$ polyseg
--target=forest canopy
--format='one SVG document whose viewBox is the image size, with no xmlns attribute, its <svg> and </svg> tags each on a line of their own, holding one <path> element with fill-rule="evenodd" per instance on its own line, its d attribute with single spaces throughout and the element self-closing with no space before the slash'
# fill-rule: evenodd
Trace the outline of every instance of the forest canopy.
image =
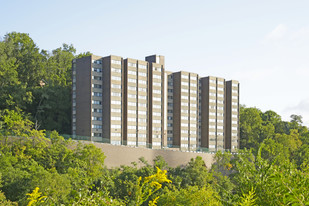
<svg viewBox="0 0 309 206">
<path fill-rule="evenodd" d="M 274 111 L 263 112 L 257 108 L 240 107 L 240 148 L 235 154 L 219 151 L 214 156 L 214 164 L 208 169 L 200 156 L 183 165 L 175 168 L 170 168 L 163 158 L 159 156 L 154 159 L 153 165 L 147 162 L 142 157 L 138 160 L 143 163 L 143 167 L 137 167 L 138 163 L 132 163 L 132 166 L 120 166 L 109 170 L 104 164 L 105 153 L 91 144 L 65 139 L 60 134 L 71 133 L 71 62 L 75 58 L 91 55 L 89 52 L 78 54 L 72 45 L 64 44 L 50 52 L 39 48 L 28 34 L 13 32 L 5 35 L 0 42 L 0 205 L 166 205 L 309 205 L 309 129 L 302 125 L 302 116 L 292 114 L 290 121 L 285 121 Z"/>
</svg>

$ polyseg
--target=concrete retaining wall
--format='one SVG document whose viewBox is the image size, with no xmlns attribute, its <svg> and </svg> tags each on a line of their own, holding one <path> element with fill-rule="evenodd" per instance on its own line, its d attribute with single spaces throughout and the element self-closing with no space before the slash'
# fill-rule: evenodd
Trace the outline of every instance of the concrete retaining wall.
<svg viewBox="0 0 309 206">
<path fill-rule="evenodd" d="M 131 162 L 136 162 L 140 165 L 138 158 L 143 157 L 147 162 L 152 165 L 154 160 L 156 156 L 162 156 L 170 167 L 174 167 L 186 165 L 190 161 L 191 157 L 192 159 L 200 155 L 205 162 L 207 168 L 210 168 L 213 162 L 213 158 L 214 154 L 206 153 L 183 152 L 179 151 L 165 150 L 161 150 L 142 148 L 138 148 L 126 146 L 121 146 L 123 145 L 118 146 L 109 144 L 85 141 L 86 144 L 93 143 L 97 147 L 102 149 L 106 157 L 105 161 L 105 165 L 109 168 L 119 167 L 121 165 L 132 166 Z"/>
</svg>

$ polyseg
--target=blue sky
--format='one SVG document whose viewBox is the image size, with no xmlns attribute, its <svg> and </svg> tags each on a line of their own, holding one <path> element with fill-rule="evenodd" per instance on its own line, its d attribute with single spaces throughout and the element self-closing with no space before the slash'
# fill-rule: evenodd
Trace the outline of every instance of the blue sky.
<svg viewBox="0 0 309 206">
<path fill-rule="evenodd" d="M 185 70 L 197 73 L 201 76 L 216 76 L 239 80 L 241 84 L 241 103 L 251 107 L 255 106 L 263 111 L 274 110 L 286 120 L 293 114 L 298 114 L 303 116 L 304 123 L 309 127 L 309 87 L 308 83 L 309 75 L 309 1 L 262 0 L 258 1 L 237 0 L 231 1 L 224 0 L 216 1 L 203 0 L 199 1 L 168 0 L 146 1 L 133 0 L 129 1 L 114 0 L 110 1 L 99 0 L 95 1 L 63 0 L 46 1 L 30 0 L 16 0 L 6 1 L 2 0 L 0 8 L 0 36 L 13 31 L 29 33 L 31 37 L 41 49 L 51 50 L 59 47 L 64 43 L 72 43 L 79 53 L 88 51 L 101 56 L 106 56 L 111 54 L 143 60 L 146 55 L 157 54 L 164 55 L 166 59 L 166 68 L 171 71 Z"/>
</svg>

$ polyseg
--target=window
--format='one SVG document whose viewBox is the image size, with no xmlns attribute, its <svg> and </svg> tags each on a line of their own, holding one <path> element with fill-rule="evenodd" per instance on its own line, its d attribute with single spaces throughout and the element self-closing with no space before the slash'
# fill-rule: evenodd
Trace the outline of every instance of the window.
<svg viewBox="0 0 309 206">
<path fill-rule="evenodd" d="M 173 82 L 168 82 L 168 86 L 173 86 Z"/>
<path fill-rule="evenodd" d="M 168 127 L 172 127 L 174 125 L 172 123 L 168 123 L 167 125 Z"/>
<path fill-rule="evenodd" d="M 188 86 L 188 82 L 181 82 L 181 85 L 186 86 Z"/>
<path fill-rule="evenodd" d="M 144 69 L 147 69 L 147 66 L 145 65 L 140 64 L 139 63 L 138 68 Z"/>
<path fill-rule="evenodd" d="M 138 110 L 138 114 L 141 115 L 146 115 L 148 113 L 145 111 Z"/>
<path fill-rule="evenodd" d="M 157 94 L 161 94 L 161 90 L 153 90 L 153 93 Z"/>
<path fill-rule="evenodd" d="M 120 97 L 121 95 L 121 93 L 117 92 L 111 92 L 111 96 L 116 96 Z"/>
<path fill-rule="evenodd" d="M 120 105 L 121 105 L 121 101 L 117 101 L 113 100 L 115 101 L 111 101 L 111 104 Z"/>
<path fill-rule="evenodd" d="M 157 82 L 153 82 L 153 86 L 161 86 L 161 83 Z"/>
<path fill-rule="evenodd" d="M 161 146 L 161 142 L 153 142 L 152 145 L 155 146 Z"/>
<path fill-rule="evenodd" d="M 222 100 L 218 100 L 217 103 L 220 104 L 224 104 L 224 101 Z"/>
<path fill-rule="evenodd" d="M 138 103 L 138 106 L 141 107 L 146 107 L 148 105 L 145 103 Z"/>
<path fill-rule="evenodd" d="M 182 87 L 181 92 L 188 93 L 188 89 L 183 89 Z"/>
<path fill-rule="evenodd" d="M 102 133 L 92 133 L 92 136 L 95 137 L 102 137 Z"/>
<path fill-rule="evenodd" d="M 153 127 L 153 130 L 156 131 L 161 131 L 161 127 Z"/>
<path fill-rule="evenodd" d="M 142 95 L 138 95 L 139 100 L 140 99 L 142 99 L 146 100 L 147 98 L 147 96 Z"/>
<path fill-rule="evenodd" d="M 100 60 L 92 60 L 92 63 L 97 64 L 102 64 L 102 61 Z"/>
<path fill-rule="evenodd" d="M 157 112 L 153 112 L 153 116 L 161 116 L 161 113 Z"/>
<path fill-rule="evenodd" d="M 135 83 L 136 83 L 136 79 L 134 79 L 128 78 L 128 82 Z"/>
<path fill-rule="evenodd" d="M 119 60 L 113 60 L 112 58 L 111 63 L 114 64 L 121 64 L 121 61 Z"/>
<path fill-rule="evenodd" d="M 143 122 L 143 123 L 147 122 L 147 119 L 145 118 L 138 118 L 138 122 Z"/>
<path fill-rule="evenodd" d="M 139 91 L 143 92 L 147 92 L 147 90 L 148 89 L 139 87 L 138 90 Z"/>
<path fill-rule="evenodd" d="M 128 94 L 128 98 L 136 98 L 136 95 L 134 94 Z"/>
<path fill-rule="evenodd" d="M 188 123 L 181 123 L 181 126 L 184 127 L 188 127 Z"/>
<path fill-rule="evenodd" d="M 138 75 L 140 76 L 147 77 L 147 73 L 143 72 L 139 72 Z"/>
<path fill-rule="evenodd" d="M 120 113 L 121 113 L 121 109 L 113 109 L 115 108 L 111 109 L 111 112 Z"/>
<path fill-rule="evenodd" d="M 102 77 L 98 76 L 92 76 L 92 79 L 97 80 L 102 80 Z"/>
<path fill-rule="evenodd" d="M 190 79 L 193 80 L 197 80 L 197 77 L 195 76 L 190 76 Z"/>
<path fill-rule="evenodd" d="M 211 79 L 209 80 L 211 84 L 212 83 L 216 84 L 216 80 Z"/>
<path fill-rule="evenodd" d="M 154 103 L 153 108 L 161 109 L 161 105 L 157 105 L 155 104 Z"/>
<path fill-rule="evenodd" d="M 134 146 L 132 145 L 136 146 L 136 142 L 134 141 L 128 141 L 127 144 L 129 145 L 131 145 Z"/>
<path fill-rule="evenodd" d="M 92 104 L 101 105 L 103 103 L 100 101 L 96 100 L 92 100 Z"/>
<path fill-rule="evenodd" d="M 113 68 L 112 66 L 111 71 L 117 73 L 121 73 L 121 69 L 117 68 Z"/>
<path fill-rule="evenodd" d="M 219 90 L 217 91 L 224 91 L 224 89 L 225 88 L 221 87 L 216 88 Z"/>
<path fill-rule="evenodd" d="M 102 70 L 101 68 L 92 68 L 92 71 L 96 72 L 100 72 L 101 74 Z"/>
<path fill-rule="evenodd" d="M 190 97 L 190 100 L 196 100 L 196 97 Z"/>
<path fill-rule="evenodd" d="M 154 73 L 153 78 L 156 79 L 161 79 L 161 76 L 159 75 L 155 75 Z"/>
<path fill-rule="evenodd" d="M 212 86 L 210 86 L 209 89 L 214 90 L 216 90 L 216 87 Z"/>
<path fill-rule="evenodd" d="M 135 67 L 136 67 L 136 63 L 132 63 L 130 62 L 129 61 L 128 66 Z"/>
<path fill-rule="evenodd" d="M 190 90 L 190 93 L 195 94 L 197 94 L 197 91 L 195 90 Z"/>
<path fill-rule="evenodd" d="M 153 101 L 161 101 L 161 98 L 159 97 L 153 97 Z"/>
<path fill-rule="evenodd" d="M 94 116 L 93 115 L 92 120 L 97 121 L 102 121 L 102 117 L 98 117 Z"/>
<path fill-rule="evenodd" d="M 238 83 L 232 83 L 232 87 L 238 87 Z"/>
<path fill-rule="evenodd" d="M 121 125 L 117 124 L 118 125 L 113 125 L 112 123 L 111 128 L 116 129 L 121 129 Z"/>
<path fill-rule="evenodd" d="M 187 101 L 188 97 L 189 96 L 181 96 L 181 99 L 186 99 Z"/>
<path fill-rule="evenodd" d="M 188 106 L 190 104 L 187 102 L 181 102 L 181 106 Z"/>
<path fill-rule="evenodd" d="M 119 141 L 112 140 L 111 143 L 113 145 L 120 145 L 122 143 Z"/>
<path fill-rule="evenodd" d="M 169 108 L 170 107 L 173 107 L 173 103 L 168 103 Z"/>
<path fill-rule="evenodd" d="M 116 121 L 120 121 L 121 119 L 121 117 L 112 116 L 111 119 L 112 120 Z"/>
<path fill-rule="evenodd" d="M 146 130 L 146 126 L 138 126 L 138 129 L 141 130 Z"/>
<path fill-rule="evenodd" d="M 102 113 L 102 109 L 98 109 L 94 108 L 93 110 L 92 108 L 92 112 L 101 113 Z"/>
<path fill-rule="evenodd" d="M 136 106 L 136 102 L 128 102 L 128 106 Z"/>
<path fill-rule="evenodd" d="M 102 93 L 100 92 L 92 92 L 92 95 L 95 96 L 102 96 Z"/>
<path fill-rule="evenodd" d="M 190 107 L 197 107 L 197 105 L 195 104 L 190 104 Z"/>
<path fill-rule="evenodd" d="M 188 114 L 188 110 L 181 110 L 182 113 L 184 113 Z"/>
<path fill-rule="evenodd" d="M 102 88 L 102 85 L 98 84 L 92 84 L 92 87 L 95 88 Z"/>
<path fill-rule="evenodd" d="M 141 138 L 146 138 L 146 134 L 138 134 L 138 137 Z"/>
<path fill-rule="evenodd" d="M 132 122 L 136 122 L 136 118 L 127 118 L 127 120 Z"/>
<path fill-rule="evenodd" d="M 218 85 L 224 85 L 224 82 L 222 81 L 218 81 Z"/>
<path fill-rule="evenodd" d="M 138 80 L 138 83 L 141 84 L 147 84 L 147 81 L 143 80 Z"/>
<path fill-rule="evenodd" d="M 186 75 L 181 75 L 181 78 L 186 79 L 188 79 L 188 76 Z"/>
<path fill-rule="evenodd" d="M 111 79 L 114 80 L 121 81 L 121 77 L 117 76 L 111 76 Z"/>
<path fill-rule="evenodd" d="M 136 126 L 135 126 L 130 125 L 126 127 L 129 129 L 131 129 L 136 130 Z"/>
<path fill-rule="evenodd" d="M 114 88 L 121 89 L 121 85 L 115 84 L 111 84 L 111 88 Z"/>
<path fill-rule="evenodd" d="M 169 90 L 167 91 L 172 93 L 173 91 L 173 89 L 167 89 Z"/>
<path fill-rule="evenodd" d="M 188 147 L 188 144 L 181 144 L 181 147 Z"/>
<path fill-rule="evenodd" d="M 184 120 L 188 120 L 190 118 L 187 116 L 181 116 L 181 119 Z"/>
<path fill-rule="evenodd" d="M 169 120 L 173 120 L 173 117 L 169 116 L 168 117 L 167 119 Z"/>
<path fill-rule="evenodd" d="M 102 129 L 102 125 L 93 124 L 92 127 L 94 129 Z"/>
<path fill-rule="evenodd" d="M 154 120 L 153 118 L 152 122 L 155 123 L 160 123 L 161 125 L 161 120 Z"/>
<path fill-rule="evenodd" d="M 136 91 L 136 87 L 132 86 L 128 86 L 128 90 L 131 90 Z"/>
<path fill-rule="evenodd" d="M 198 85 L 194 83 L 191 83 L 190 86 L 192 87 L 196 87 Z"/>
</svg>

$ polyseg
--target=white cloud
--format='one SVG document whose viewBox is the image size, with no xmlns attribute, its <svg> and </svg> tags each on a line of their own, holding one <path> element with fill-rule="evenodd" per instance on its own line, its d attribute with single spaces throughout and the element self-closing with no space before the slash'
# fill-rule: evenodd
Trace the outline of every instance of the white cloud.
<svg viewBox="0 0 309 206">
<path fill-rule="evenodd" d="M 283 115 L 284 113 L 283 117 L 285 120 L 289 120 L 290 115 L 294 114 L 301 115 L 303 118 L 303 124 L 309 127 L 309 97 L 307 98 L 302 100 L 296 105 L 288 107 L 285 110 L 284 108 Z"/>
<path fill-rule="evenodd" d="M 280 24 L 268 34 L 266 35 L 266 39 L 269 40 L 278 40 L 283 38 L 286 34 L 288 30 L 287 26 L 284 24 Z"/>
</svg>

